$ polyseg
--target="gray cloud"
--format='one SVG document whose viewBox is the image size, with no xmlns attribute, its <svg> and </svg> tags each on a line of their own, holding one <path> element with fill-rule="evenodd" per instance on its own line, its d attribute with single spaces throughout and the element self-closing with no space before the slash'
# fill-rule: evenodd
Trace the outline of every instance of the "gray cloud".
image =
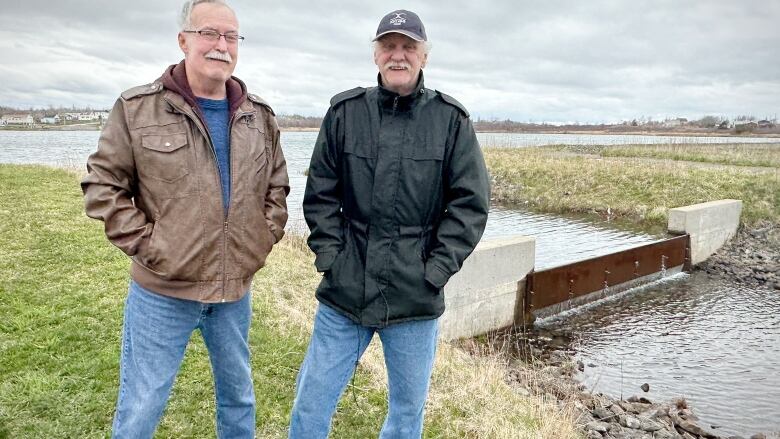
<svg viewBox="0 0 780 439">
<path fill-rule="evenodd" d="M 612 121 L 642 116 L 660 118 L 670 116 L 697 117 L 705 114 L 775 116 L 780 102 L 780 44 L 780 3 L 720 0 L 695 2 L 598 0 L 586 2 L 499 1 L 483 3 L 461 1 L 413 1 L 407 6 L 422 16 L 434 47 L 426 73 L 427 85 L 458 97 L 476 116 L 541 121 Z M 176 41 L 178 2 L 135 1 L 110 4 L 81 1 L 4 1 L 0 1 L 0 49 L 5 55 L 0 67 L 0 105 L 22 106 L 79 105 L 108 108 L 121 90 L 155 79 L 165 66 L 182 59 Z M 241 46 L 237 74 L 283 113 L 323 114 L 330 96 L 344 89 L 373 83 L 377 71 L 371 60 L 370 38 L 388 6 L 351 0 L 336 2 L 255 2 L 236 0 L 232 3 L 247 41 Z"/>
</svg>

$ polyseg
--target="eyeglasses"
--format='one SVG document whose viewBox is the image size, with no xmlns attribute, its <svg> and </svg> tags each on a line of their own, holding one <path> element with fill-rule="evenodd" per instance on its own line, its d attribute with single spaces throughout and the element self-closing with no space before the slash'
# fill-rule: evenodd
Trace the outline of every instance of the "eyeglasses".
<svg viewBox="0 0 780 439">
<path fill-rule="evenodd" d="M 182 33 L 195 33 L 205 40 L 209 42 L 217 42 L 220 37 L 224 37 L 226 43 L 232 44 L 236 44 L 244 40 L 245 38 L 235 33 L 221 33 L 215 30 L 207 29 L 202 30 L 183 30 Z"/>
</svg>

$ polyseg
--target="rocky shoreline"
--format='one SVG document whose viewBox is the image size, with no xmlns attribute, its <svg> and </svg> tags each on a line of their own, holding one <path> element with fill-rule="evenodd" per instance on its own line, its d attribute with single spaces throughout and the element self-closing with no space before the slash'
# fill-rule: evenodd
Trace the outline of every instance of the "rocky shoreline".
<svg viewBox="0 0 780 439">
<path fill-rule="evenodd" d="M 633 396 L 621 401 L 599 393 L 589 393 L 575 377 L 577 370 L 584 370 L 585 365 L 580 362 L 573 362 L 567 354 L 558 351 L 552 353 L 543 361 L 546 365 L 531 374 L 527 372 L 528 364 L 517 364 L 511 368 L 511 378 L 519 383 L 531 394 L 536 394 L 548 401 L 553 401 L 563 409 L 572 411 L 577 423 L 582 427 L 586 439 L 767 439 L 780 437 L 758 433 L 748 437 L 734 435 L 728 436 L 720 435 L 711 428 L 701 424 L 683 398 L 665 403 L 655 403 L 643 397 Z M 646 383 L 640 390 L 650 390 Z"/>
<path fill-rule="evenodd" d="M 780 291 L 780 224 L 764 222 L 752 227 L 741 227 L 734 238 L 705 262 L 695 268 L 714 276 L 724 277 L 748 286 L 765 288 Z"/>
</svg>

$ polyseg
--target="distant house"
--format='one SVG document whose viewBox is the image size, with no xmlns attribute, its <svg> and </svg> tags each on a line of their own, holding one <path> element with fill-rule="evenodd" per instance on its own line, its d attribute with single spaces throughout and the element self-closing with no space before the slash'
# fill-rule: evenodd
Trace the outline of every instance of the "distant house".
<svg viewBox="0 0 780 439">
<path fill-rule="evenodd" d="M 7 125 L 15 125 L 30 126 L 34 124 L 34 120 L 32 114 L 7 114 L 2 117 L 6 124 Z"/>
<path fill-rule="evenodd" d="M 772 122 L 768 120 L 761 120 L 757 122 L 757 127 L 760 128 L 774 128 L 775 124 Z"/>
<path fill-rule="evenodd" d="M 99 115 L 95 112 L 89 112 L 85 113 L 80 113 L 78 117 L 79 122 L 80 121 L 95 121 L 99 120 Z"/>
<path fill-rule="evenodd" d="M 7 125 L 7 121 L 3 118 L 0 118 L 0 126 L 5 126 Z"/>
<path fill-rule="evenodd" d="M 677 127 L 687 124 L 688 122 L 687 118 L 676 118 L 674 119 L 669 119 L 663 122 L 663 126 L 668 128 Z"/>
<path fill-rule="evenodd" d="M 728 120 L 723 120 L 717 127 L 718 129 L 722 129 L 726 130 L 730 128 L 730 124 Z"/>
<path fill-rule="evenodd" d="M 98 111 L 100 112 L 95 112 L 95 113 L 100 121 L 102 122 L 106 121 L 109 115 L 109 112 L 107 111 Z"/>
<path fill-rule="evenodd" d="M 40 122 L 43 124 L 59 124 L 61 120 L 59 115 L 56 115 L 52 116 L 45 116 L 41 118 Z"/>
</svg>

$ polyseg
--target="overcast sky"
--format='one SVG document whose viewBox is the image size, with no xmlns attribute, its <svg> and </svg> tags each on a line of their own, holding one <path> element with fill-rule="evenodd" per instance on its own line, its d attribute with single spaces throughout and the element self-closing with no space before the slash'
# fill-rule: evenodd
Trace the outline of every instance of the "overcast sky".
<svg viewBox="0 0 780 439">
<path fill-rule="evenodd" d="M 771 118 L 780 113 L 780 1 L 683 1 L 456 1 L 369 2 L 365 1 L 261 1 L 235 0 L 230 3 L 237 10 L 243 42 L 235 74 L 246 82 L 251 90 L 267 99 L 278 113 L 323 115 L 330 96 L 348 88 L 374 85 L 376 72 L 370 42 L 380 18 L 392 9 L 406 8 L 419 13 L 433 46 L 425 73 L 427 87 L 442 90 L 463 102 L 475 117 L 541 122 L 612 122 L 644 116 L 652 118 L 751 115 Z M 183 58 L 176 41 L 176 21 L 181 2 L 168 0 L 90 1 L 0 0 L 0 105 L 19 107 L 78 106 L 109 108 L 122 90 L 155 80 L 166 66 Z"/>
</svg>

